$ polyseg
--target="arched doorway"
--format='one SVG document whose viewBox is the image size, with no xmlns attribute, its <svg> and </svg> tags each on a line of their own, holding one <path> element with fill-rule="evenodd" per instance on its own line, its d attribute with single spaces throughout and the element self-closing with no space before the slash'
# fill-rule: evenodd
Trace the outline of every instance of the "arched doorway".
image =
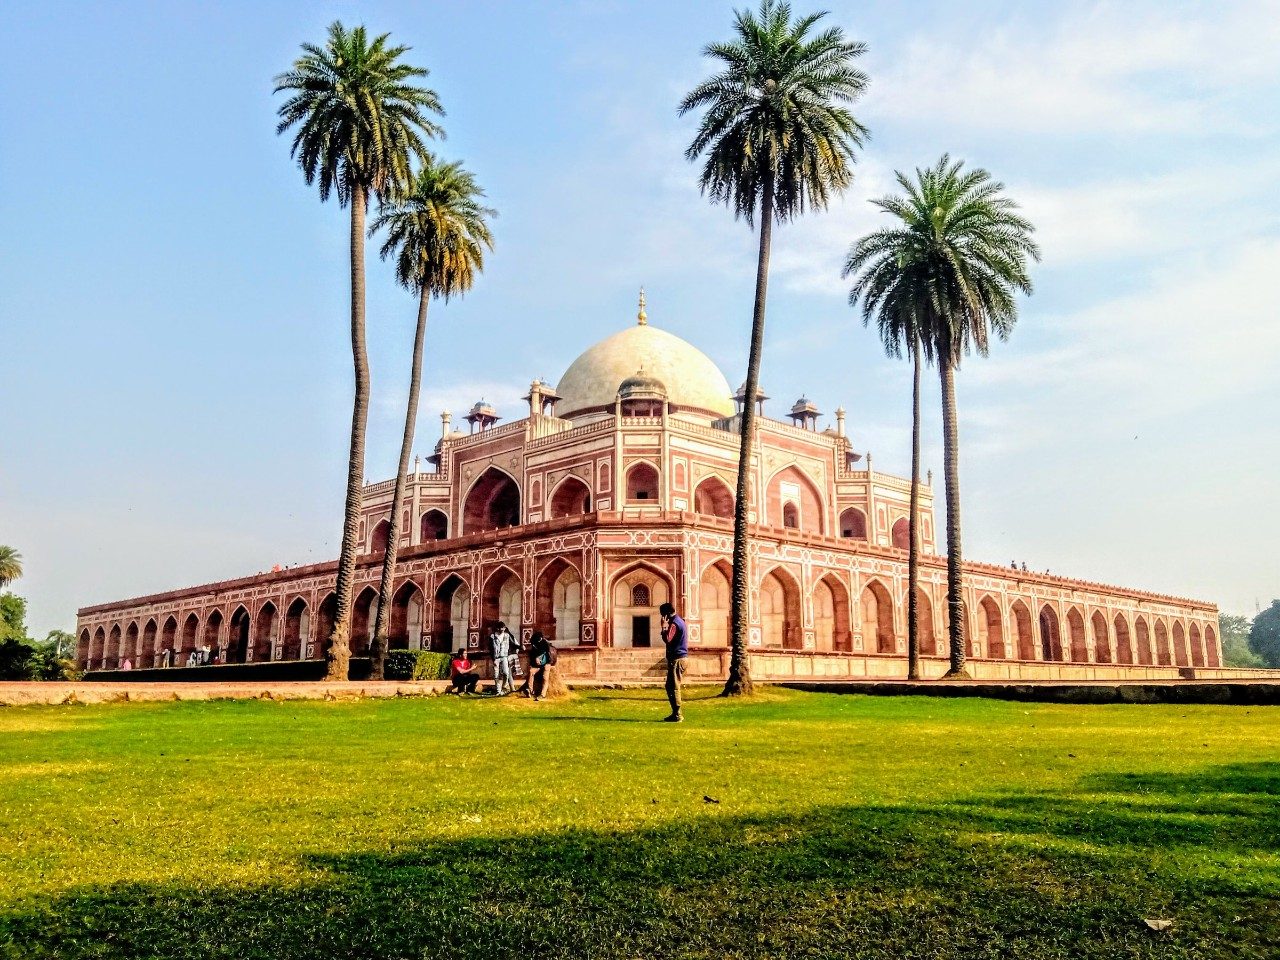
<svg viewBox="0 0 1280 960">
<path fill-rule="evenodd" d="M 109 634 L 102 666 L 105 669 L 116 669 L 119 665 L 122 636 L 119 624 L 113 624 Z"/>
<path fill-rule="evenodd" d="M 446 515 L 440 510 L 433 509 L 425 512 L 422 516 L 420 522 L 420 542 L 429 542 L 447 539 L 448 533 L 448 521 Z"/>
<path fill-rule="evenodd" d="M 1155 620 L 1155 631 L 1157 663 L 1161 665 L 1172 665 L 1172 659 L 1169 640 L 1168 628 L 1163 620 Z"/>
<path fill-rule="evenodd" d="M 1095 611 L 1091 618 L 1093 637 L 1094 661 L 1101 664 L 1108 664 L 1112 662 L 1109 639 L 1109 633 L 1106 619 L 1100 611 Z"/>
<path fill-rule="evenodd" d="M 1153 653 L 1148 625 L 1144 617 L 1139 616 L 1135 624 L 1137 661 L 1141 665 L 1151 665 L 1153 661 Z"/>
<path fill-rule="evenodd" d="M 521 510 L 519 487 L 510 475 L 494 467 L 489 467 L 470 488 L 463 507 L 463 533 L 468 534 L 516 526 L 520 524 Z"/>
<path fill-rule="evenodd" d="M 158 629 L 155 619 L 149 619 L 144 628 L 142 635 L 142 643 L 136 661 L 134 665 L 135 669 L 154 667 L 156 654 L 156 644 Z"/>
<path fill-rule="evenodd" d="M 850 507 L 841 513 L 840 520 L 840 532 L 842 537 L 859 540 L 867 541 L 867 523 L 865 515 L 862 511 L 856 508 Z"/>
<path fill-rule="evenodd" d="M 723 561 L 717 561 L 704 569 L 699 581 L 699 607 L 701 623 L 701 643 L 710 647 L 728 647 L 730 638 L 731 588 L 730 584 L 731 570 Z"/>
<path fill-rule="evenodd" d="M 819 651 L 849 651 L 852 647 L 848 593 L 843 583 L 836 576 L 828 574 L 815 583 L 813 595 L 815 636 L 815 648 Z"/>
<path fill-rule="evenodd" d="M 374 554 L 380 554 L 385 552 L 388 544 L 390 533 L 390 521 L 387 519 L 383 519 L 376 524 L 372 531 L 370 545 L 370 552 Z"/>
<path fill-rule="evenodd" d="M 86 669 L 90 669 L 105 666 L 104 662 L 106 654 L 106 632 L 100 625 L 94 633 Z"/>
<path fill-rule="evenodd" d="M 1041 641 L 1041 654 L 1043 660 L 1053 662 L 1062 661 L 1063 655 L 1060 627 L 1056 612 L 1046 603 L 1042 608 L 1039 615 L 1039 621 Z"/>
<path fill-rule="evenodd" d="M 1128 665 L 1134 664 L 1134 653 L 1128 624 L 1124 616 L 1118 613 L 1115 617 L 1113 622 L 1115 631 L 1116 643 L 1116 663 Z"/>
<path fill-rule="evenodd" d="M 734 511 L 734 495 L 726 484 L 719 477 L 711 476 L 703 480 L 695 489 L 693 499 L 695 513 L 713 516 L 725 519 L 732 519 Z"/>
<path fill-rule="evenodd" d="M 591 512 L 592 499 L 590 490 L 584 482 L 576 477 L 570 476 L 561 482 L 556 488 L 552 496 L 550 508 L 551 519 L 587 514 Z"/>
<path fill-rule="evenodd" d="M 502 621 L 516 638 L 520 636 L 522 620 L 522 585 L 515 573 L 508 568 L 502 567 L 490 575 L 482 590 L 481 633 L 485 637 L 495 622 Z"/>
<path fill-rule="evenodd" d="M 1068 612 L 1067 618 L 1070 641 L 1070 660 L 1079 663 L 1088 663 L 1088 647 L 1084 620 L 1079 610 L 1073 607 Z"/>
<path fill-rule="evenodd" d="M 1190 627 L 1190 649 L 1192 661 L 1192 665 L 1197 667 L 1204 666 L 1206 662 L 1205 656 L 1205 652 L 1201 633 L 1198 625 L 1193 623 Z"/>
<path fill-rule="evenodd" d="M 376 623 L 378 592 L 374 586 L 367 586 L 357 597 L 353 606 L 349 645 L 350 655 L 354 657 L 368 655 L 372 638 L 372 631 Z"/>
<path fill-rule="evenodd" d="M 939 654 L 937 632 L 935 627 L 934 606 L 926 590 L 918 585 L 916 594 L 917 604 L 916 614 L 917 620 L 917 637 L 921 656 L 935 656 Z"/>
<path fill-rule="evenodd" d="M 287 609 L 285 618 L 283 640 L 280 653 L 280 660 L 297 660 L 305 657 L 307 643 L 310 635 L 310 611 L 304 598 L 298 596 Z"/>
<path fill-rule="evenodd" d="M 250 634 L 251 618 L 246 608 L 239 606 L 233 613 L 229 621 L 229 629 L 225 663 L 246 663 L 250 647 Z"/>
<path fill-rule="evenodd" d="M 75 662 L 79 665 L 83 665 L 86 670 L 88 668 L 90 660 L 91 644 L 91 635 L 86 627 L 81 632 L 77 642 L 77 647 L 75 653 Z"/>
<path fill-rule="evenodd" d="M 1030 612 L 1027 606 L 1020 600 L 1016 600 L 1011 607 L 1011 612 L 1015 633 L 1017 659 L 1024 661 L 1036 661 L 1035 643 Z"/>
<path fill-rule="evenodd" d="M 320 658 L 324 656 L 328 648 L 337 618 L 337 600 L 336 593 L 330 592 L 317 608 L 317 619 L 314 643 L 309 650 L 304 649 L 304 658 Z"/>
<path fill-rule="evenodd" d="M 158 666 L 164 661 L 166 651 L 172 651 L 176 653 L 176 642 L 178 627 L 177 619 L 171 614 L 165 621 L 160 633 L 159 643 L 151 665 Z"/>
<path fill-rule="evenodd" d="M 580 643 L 581 623 L 582 581 L 577 569 L 562 557 L 557 557 L 544 567 L 535 581 L 535 601 L 534 624 L 558 646 L 573 646 Z M 518 632 L 513 628 L 513 635 Z"/>
<path fill-rule="evenodd" d="M 902 550 L 909 550 L 910 546 L 910 535 L 909 520 L 905 517 L 897 519 L 891 529 L 892 545 L 896 548 Z"/>
<path fill-rule="evenodd" d="M 389 626 L 388 649 L 420 649 L 423 623 L 423 596 L 421 591 L 413 581 L 405 581 L 393 596 Z"/>
<path fill-rule="evenodd" d="M 977 622 L 980 648 L 988 658 L 996 660 L 1005 659 L 1006 655 L 1001 614 L 998 605 L 991 596 L 987 595 L 982 598 L 979 604 Z"/>
<path fill-rule="evenodd" d="M 216 609 L 210 613 L 205 622 L 203 646 L 207 646 L 209 650 L 209 659 L 211 663 L 219 658 L 223 657 L 225 663 L 225 652 L 222 647 L 221 639 L 223 619 L 221 612 Z"/>
<path fill-rule="evenodd" d="M 654 569 L 642 566 L 634 568 L 615 578 L 610 594 L 612 601 L 612 629 L 613 645 L 617 647 L 661 647 L 659 605 L 670 601 L 671 591 L 666 577 Z"/>
<path fill-rule="evenodd" d="M 256 619 L 254 635 L 254 641 L 251 659 L 256 662 L 267 662 L 276 659 L 276 647 L 279 637 L 279 618 L 277 608 L 273 602 L 269 601 L 262 606 Z"/>
<path fill-rule="evenodd" d="M 878 581 L 872 580 L 865 588 L 861 597 L 862 628 L 865 648 L 884 654 L 896 653 L 896 639 L 894 627 L 894 613 L 892 599 L 887 589 Z"/>
<path fill-rule="evenodd" d="M 817 488 L 805 474 L 794 466 L 788 466 L 777 473 L 769 480 L 766 489 L 766 503 L 767 523 L 818 534 L 825 533 L 824 510 L 822 499 Z M 787 511 L 789 503 L 795 512 L 789 515 Z"/>
<path fill-rule="evenodd" d="M 1175 622 L 1172 629 L 1174 659 L 1177 666 L 1190 666 L 1190 657 L 1187 649 L 1184 628 L 1180 622 Z"/>
<path fill-rule="evenodd" d="M 127 626 L 120 655 L 120 666 L 127 659 L 134 668 L 138 667 L 139 651 L 139 628 L 136 621 Z"/>
<path fill-rule="evenodd" d="M 646 462 L 638 462 L 631 466 L 626 473 L 625 486 L 628 503 L 657 503 L 660 495 L 659 488 L 659 475 L 657 469 L 652 465 Z"/>
<path fill-rule="evenodd" d="M 1220 658 L 1217 637 L 1213 627 L 1206 625 L 1204 632 L 1205 643 L 1206 647 L 1206 660 L 1209 667 L 1216 668 L 1220 666 Z"/>
<path fill-rule="evenodd" d="M 787 649 L 800 649 L 804 646 L 801 630 L 801 614 L 798 588 L 793 577 L 782 568 L 775 568 L 762 579 L 760 591 L 760 612 L 762 643 L 765 647 L 779 647 Z"/>
<path fill-rule="evenodd" d="M 440 652 L 455 650 L 467 646 L 469 629 L 471 594 L 469 587 L 458 574 L 449 574 L 436 590 L 432 616 L 431 649 Z"/>
</svg>

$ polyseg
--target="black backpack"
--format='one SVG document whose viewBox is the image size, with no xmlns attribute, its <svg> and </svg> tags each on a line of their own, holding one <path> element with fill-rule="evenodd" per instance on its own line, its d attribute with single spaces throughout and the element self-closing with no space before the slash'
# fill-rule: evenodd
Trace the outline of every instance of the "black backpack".
<svg viewBox="0 0 1280 960">
<path fill-rule="evenodd" d="M 558 658 L 556 647 L 548 641 L 546 644 L 546 661 L 548 665 L 556 665 Z"/>
</svg>

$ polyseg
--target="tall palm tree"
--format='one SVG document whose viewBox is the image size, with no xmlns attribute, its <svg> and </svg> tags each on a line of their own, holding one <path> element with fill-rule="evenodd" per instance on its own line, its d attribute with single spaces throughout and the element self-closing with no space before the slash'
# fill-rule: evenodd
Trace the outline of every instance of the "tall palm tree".
<svg viewBox="0 0 1280 960">
<path fill-rule="evenodd" d="M 11 546 L 0 545 L 0 587 L 5 587 L 23 575 L 23 564 L 21 555 Z"/>
<path fill-rule="evenodd" d="M 443 136 L 442 130 L 427 114 L 444 115 L 436 92 L 412 83 L 429 72 L 399 61 L 409 47 L 388 45 L 387 33 L 370 40 L 363 26 L 348 31 L 339 21 L 332 24 L 324 48 L 307 43 L 292 69 L 276 77 L 275 92 L 289 95 L 278 111 L 277 134 L 296 127 L 290 155 L 297 159 L 308 184 L 318 183 L 322 202 L 335 192 L 340 206 L 350 208 L 351 332 L 355 385 L 342 542 L 339 556 L 336 589 L 336 616 L 326 646 L 327 680 L 347 680 L 353 585 L 362 494 L 369 385 L 369 375 L 365 336 L 365 242 L 367 205 L 371 194 L 381 200 L 394 196 L 411 180 L 411 158 L 426 155 L 423 137 Z"/>
<path fill-rule="evenodd" d="M 371 233 L 386 229 L 387 237 L 381 248 L 381 258 L 395 257 L 397 281 L 419 297 L 407 409 L 380 588 L 380 598 L 371 653 L 373 678 L 382 679 L 387 643 L 387 624 L 393 589 L 407 472 L 414 436 L 420 388 L 423 350 L 429 303 L 434 296 L 446 301 L 471 289 L 476 277 L 484 268 L 485 251 L 493 249 L 493 239 L 486 218 L 496 217 L 496 211 L 481 204 L 484 192 L 459 162 L 445 163 L 428 154 L 407 195 L 383 209 L 372 225 Z"/>
<path fill-rule="evenodd" d="M 802 215 L 809 206 L 824 210 L 832 194 L 842 192 L 853 181 L 854 148 L 862 145 L 868 133 L 847 108 L 866 90 L 867 77 L 852 65 L 866 45 L 848 41 L 838 26 L 813 32 L 825 12 L 792 19 L 789 3 L 763 0 L 758 11 L 735 11 L 735 38 L 706 46 L 703 52 L 724 68 L 699 84 L 680 102 L 680 115 L 705 107 L 699 128 L 685 155 L 689 161 L 705 158 L 699 184 L 713 202 L 726 204 L 752 228 L 759 218 L 758 257 L 751 338 L 740 431 L 739 467 L 736 487 L 731 596 L 731 660 L 724 695 L 746 695 L 753 690 L 746 650 L 748 581 L 747 521 L 750 496 L 750 464 L 763 337 L 772 225 Z"/>
<path fill-rule="evenodd" d="M 861 300 L 864 325 L 874 317 L 886 354 L 900 358 L 905 350 L 913 361 L 911 487 L 909 498 L 908 679 L 919 679 L 918 587 L 919 579 L 919 533 L 918 529 L 920 461 L 920 401 L 921 357 L 933 360 L 932 341 L 923 335 L 921 310 L 908 276 L 902 269 L 893 231 L 881 230 L 864 237 L 851 246 L 842 275 L 857 277 L 849 295 L 850 306 L 856 306 Z"/>
<path fill-rule="evenodd" d="M 1017 321 L 1016 293 L 1030 294 L 1029 260 L 1039 260 L 1039 250 L 1032 238 L 1034 227 L 1017 212 L 1019 206 L 1003 193 L 1005 186 L 980 167 L 966 172 L 963 163 L 944 156 L 932 167 L 916 171 L 914 180 L 899 172 L 896 177 L 905 194 L 872 201 L 902 223 L 876 232 L 855 245 L 845 269 L 865 270 L 859 284 L 863 297 L 874 297 L 881 308 L 909 312 L 920 334 L 920 348 L 938 362 L 942 397 L 948 565 L 949 678 L 967 677 L 963 595 L 958 442 L 954 374 L 962 358 L 972 350 L 985 357 L 993 334 L 1000 340 L 1007 339 Z"/>
</svg>

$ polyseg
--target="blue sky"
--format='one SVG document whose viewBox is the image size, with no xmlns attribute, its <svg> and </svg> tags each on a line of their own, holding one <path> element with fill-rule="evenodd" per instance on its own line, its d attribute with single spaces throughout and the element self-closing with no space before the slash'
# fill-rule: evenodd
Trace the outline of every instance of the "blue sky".
<svg viewBox="0 0 1280 960">
<path fill-rule="evenodd" d="M 633 320 L 637 287 L 647 287 L 650 321 L 698 344 L 738 383 L 743 376 L 754 264 L 751 232 L 697 195 L 696 172 L 682 157 L 694 120 L 675 116 L 679 96 L 708 71 L 700 46 L 728 36 L 732 5 L 702 2 L 91 4 L 15 2 L 0 10 L 7 55 L 0 61 L 0 402 L 0 539 L 24 553 L 32 632 L 73 627 L 76 606 L 334 556 L 339 535 L 350 393 L 345 213 L 307 188 L 274 129 L 273 78 L 336 17 L 408 42 L 449 111 L 439 152 L 471 167 L 500 212 L 491 264 L 472 295 L 432 311 L 418 449 L 430 453 L 444 406 L 457 413 L 483 395 L 512 418 L 532 376 L 556 380 L 579 351 Z M 995 172 L 1038 225 L 1045 256 L 1011 342 L 964 364 L 959 379 L 966 556 L 1214 600 L 1239 613 L 1280 594 L 1280 513 L 1274 503 L 1280 463 L 1280 328 L 1271 283 L 1280 271 L 1280 3 L 839 3 L 829 17 L 870 48 L 862 63 L 873 84 L 856 112 L 872 131 L 853 189 L 829 211 L 777 231 L 763 378 L 778 414 L 803 392 L 829 413 L 843 403 L 856 447 L 872 450 L 878 469 L 907 470 L 910 387 L 906 363 L 889 361 L 847 306 L 838 267 L 849 242 L 878 225 L 867 199 L 892 188 L 892 173 L 951 153 Z M 367 475 L 390 477 L 397 452 L 414 306 L 374 256 L 369 261 L 369 319 L 374 388 Z M 925 465 L 940 467 L 936 389 L 928 380 Z"/>
</svg>

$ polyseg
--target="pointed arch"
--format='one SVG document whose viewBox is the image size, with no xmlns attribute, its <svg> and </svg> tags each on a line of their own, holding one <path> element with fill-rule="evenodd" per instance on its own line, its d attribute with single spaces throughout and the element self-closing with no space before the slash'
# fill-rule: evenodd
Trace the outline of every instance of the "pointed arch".
<svg viewBox="0 0 1280 960">
<path fill-rule="evenodd" d="M 935 622 L 934 605 L 923 585 L 918 585 L 916 597 L 917 601 L 917 637 L 921 656 L 934 656 L 939 655 L 938 637 Z"/>
<path fill-rule="evenodd" d="M 1156 660 L 1159 665 L 1172 665 L 1173 661 L 1170 648 L 1168 627 L 1164 619 L 1155 619 L 1155 626 Z"/>
<path fill-rule="evenodd" d="M 660 502 L 660 474 L 658 468 L 648 461 L 637 461 L 627 468 L 625 479 L 626 498 L 628 503 L 651 503 L 656 504 Z"/>
<path fill-rule="evenodd" d="M 420 542 L 425 543 L 448 539 L 448 519 L 445 513 L 438 509 L 429 509 L 423 513 L 420 519 Z"/>
<path fill-rule="evenodd" d="M 137 621 L 132 621 L 126 629 L 120 655 L 121 667 L 127 659 L 134 668 L 138 667 L 140 630 Z"/>
<path fill-rule="evenodd" d="M 1063 652 L 1069 653 L 1069 661 L 1080 663 L 1087 663 L 1089 659 L 1088 648 L 1084 619 L 1079 608 L 1073 606 L 1068 610 L 1067 619 L 1069 643 L 1069 649 Z"/>
<path fill-rule="evenodd" d="M 115 669 L 119 667 L 120 653 L 122 641 L 122 632 L 120 623 L 112 624 L 107 640 L 105 653 L 102 665 L 102 669 Z"/>
<path fill-rule="evenodd" d="M 587 514 L 591 512 L 593 502 L 590 488 L 578 477 L 571 475 L 566 477 L 557 485 L 552 493 L 550 504 L 550 519 L 556 519 Z"/>
<path fill-rule="evenodd" d="M 617 647 L 655 647 L 661 643 L 659 636 L 660 627 L 659 606 L 674 597 L 674 586 L 668 574 L 657 567 L 644 561 L 638 561 L 625 567 L 613 576 L 608 593 L 611 611 L 613 645 Z"/>
<path fill-rule="evenodd" d="M 481 593 L 481 632 L 483 637 L 495 622 L 503 622 L 514 636 L 519 636 L 523 617 L 522 583 L 517 573 L 509 566 L 503 564 L 494 569 L 484 581 Z"/>
<path fill-rule="evenodd" d="M 361 657 L 368 655 L 372 638 L 372 631 L 377 619 L 378 589 L 372 585 L 367 585 L 357 596 L 352 608 L 352 615 L 349 644 L 351 657 Z"/>
<path fill-rule="evenodd" d="M 250 648 L 250 637 L 251 617 L 248 611 L 243 605 L 238 605 L 228 622 L 228 636 L 225 663 L 243 663 L 247 661 Z"/>
<path fill-rule="evenodd" d="M 1109 632 L 1107 622 L 1101 611 L 1095 610 L 1092 615 L 1091 620 L 1093 639 L 1094 662 L 1102 664 L 1110 664 L 1112 660 Z"/>
<path fill-rule="evenodd" d="M 910 526 L 908 518 L 902 517 L 893 523 L 891 531 L 891 541 L 894 548 L 902 550 L 910 550 Z"/>
<path fill-rule="evenodd" d="M 849 507 L 840 514 L 840 535 L 844 538 L 866 541 L 868 539 L 866 514 L 857 507 Z"/>
<path fill-rule="evenodd" d="M 763 646 L 788 649 L 799 649 L 803 648 L 802 618 L 799 589 L 796 579 L 785 567 L 776 566 L 762 578 L 760 590 L 760 615 Z"/>
<path fill-rule="evenodd" d="M 377 523 L 373 528 L 370 537 L 369 553 L 380 554 L 386 551 L 390 535 L 390 520 L 385 518 Z"/>
<path fill-rule="evenodd" d="M 1186 643 L 1185 631 L 1180 621 L 1174 621 L 1172 632 L 1174 663 L 1179 666 L 1190 666 L 1190 658 Z"/>
<path fill-rule="evenodd" d="M 775 526 L 786 526 L 785 505 L 791 503 L 795 506 L 794 528 L 803 532 L 822 534 L 826 532 L 825 500 L 816 484 L 802 471 L 793 465 L 787 465 L 775 472 L 766 483 L 766 523 Z"/>
<path fill-rule="evenodd" d="M 699 578 L 700 643 L 709 647 L 728 647 L 731 598 L 731 583 L 732 571 L 730 566 L 725 560 L 717 560 L 706 567 Z"/>
<path fill-rule="evenodd" d="M 311 656 L 319 658 L 325 656 L 337 618 L 337 598 L 336 593 L 331 591 L 321 603 L 317 609 L 317 621 L 314 635 L 315 639 Z"/>
<path fill-rule="evenodd" d="M 1192 623 L 1189 630 L 1190 642 L 1190 653 L 1193 666 L 1201 667 L 1206 665 L 1205 651 L 1201 632 L 1198 624 Z"/>
<path fill-rule="evenodd" d="M 467 646 L 469 629 L 471 593 L 470 587 L 464 578 L 456 572 L 446 576 L 436 589 L 432 606 L 431 649 L 440 652 L 455 650 Z"/>
<path fill-rule="evenodd" d="M 543 631 L 558 646 L 575 646 L 581 642 L 581 619 L 582 579 L 576 566 L 563 557 L 558 557 L 545 564 L 535 580 L 535 626 Z M 512 628 L 512 634 L 519 636 L 519 630 Z"/>
<path fill-rule="evenodd" d="M 1025 602 L 1020 599 L 1014 601 L 1010 608 L 1014 630 L 1017 660 L 1026 661 L 1036 661 L 1036 648 L 1032 620 L 1029 609 Z"/>
<path fill-rule="evenodd" d="M 301 596 L 297 596 L 286 609 L 283 636 L 280 651 L 280 660 L 299 660 L 305 657 L 306 647 L 310 637 L 310 611 L 306 600 Z"/>
<path fill-rule="evenodd" d="M 989 595 L 984 595 L 979 603 L 977 614 L 978 636 L 981 654 L 993 660 L 1002 660 L 1006 658 L 1001 611 L 996 601 Z"/>
<path fill-rule="evenodd" d="M 255 662 L 268 662 L 276 659 L 276 647 L 279 636 L 279 613 L 274 601 L 268 600 L 260 608 L 254 622 L 254 636 L 251 659 Z"/>
<path fill-rule="evenodd" d="M 209 613 L 205 620 L 203 639 L 203 646 L 209 647 L 209 658 L 212 663 L 222 657 L 225 663 L 225 653 L 222 643 L 222 630 L 224 618 L 220 610 L 216 608 Z"/>
<path fill-rule="evenodd" d="M 161 630 L 158 647 L 155 653 L 155 665 L 159 665 L 165 651 L 172 651 L 176 654 L 178 622 L 175 616 L 171 614 L 165 620 Z"/>
<path fill-rule="evenodd" d="M 1135 655 L 1128 623 L 1123 613 L 1116 613 L 1113 622 L 1116 640 L 1116 660 L 1117 664 L 1132 665 L 1135 661 Z"/>
<path fill-rule="evenodd" d="M 1205 625 L 1204 634 L 1206 649 L 1206 660 L 1209 667 L 1216 668 L 1220 666 L 1220 654 L 1216 632 L 1212 625 Z"/>
<path fill-rule="evenodd" d="M 75 662 L 80 668 L 88 669 L 92 644 L 91 635 L 87 627 L 84 627 L 79 636 L 75 653 Z"/>
<path fill-rule="evenodd" d="M 820 651 L 847 651 L 852 649 L 849 593 L 842 580 L 829 572 L 816 582 L 813 595 L 814 608 L 815 648 Z"/>
<path fill-rule="evenodd" d="M 519 484 L 511 474 L 496 466 L 491 465 L 477 477 L 465 496 L 462 514 L 463 518 L 463 533 L 468 534 L 517 526 L 521 523 L 521 497 Z"/>
<path fill-rule="evenodd" d="M 888 655 L 897 651 L 894 624 L 894 608 L 892 598 L 886 587 L 878 580 L 870 580 L 864 588 L 860 599 L 864 649 Z"/>
<path fill-rule="evenodd" d="M 156 653 L 156 643 L 158 632 L 158 625 L 155 618 L 150 618 L 143 627 L 141 644 L 138 650 L 134 668 L 152 667 L 155 661 Z"/>
<path fill-rule="evenodd" d="M 695 513 L 726 519 L 732 519 L 734 515 L 734 495 L 727 484 L 718 476 L 713 475 L 707 477 L 698 484 L 694 491 L 693 500 Z"/>
<path fill-rule="evenodd" d="M 1044 661 L 1053 662 L 1064 660 L 1060 626 L 1057 614 L 1050 605 L 1046 603 L 1042 606 L 1039 616 L 1041 647 L 1041 657 Z"/>
<path fill-rule="evenodd" d="M 1145 617 L 1139 615 L 1135 624 L 1137 664 L 1150 666 L 1153 662 L 1153 649 L 1151 643 L 1150 631 Z"/>
<path fill-rule="evenodd" d="M 94 632 L 87 663 L 86 669 L 105 666 L 104 662 L 106 655 L 106 630 L 100 625 Z"/>
<path fill-rule="evenodd" d="M 388 649 L 420 649 L 423 630 L 425 598 L 420 587 L 411 579 L 406 579 L 393 595 L 389 620 Z"/>
</svg>

